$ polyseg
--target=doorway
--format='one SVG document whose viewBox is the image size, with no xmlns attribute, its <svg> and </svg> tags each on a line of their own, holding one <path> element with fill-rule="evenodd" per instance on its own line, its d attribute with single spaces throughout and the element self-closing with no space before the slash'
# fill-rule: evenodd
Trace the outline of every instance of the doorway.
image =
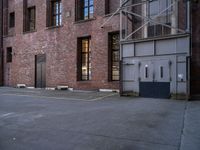
<svg viewBox="0 0 200 150">
<path fill-rule="evenodd" d="M 45 88 L 46 86 L 46 55 L 44 54 L 39 54 L 41 55 L 36 55 L 35 58 L 35 87 L 38 88 Z"/>
</svg>

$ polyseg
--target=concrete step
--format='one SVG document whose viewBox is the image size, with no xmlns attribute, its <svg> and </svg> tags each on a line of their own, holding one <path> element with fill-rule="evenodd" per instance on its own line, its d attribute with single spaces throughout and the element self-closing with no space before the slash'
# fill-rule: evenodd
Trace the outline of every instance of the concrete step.
<svg viewBox="0 0 200 150">
<path fill-rule="evenodd" d="M 15 87 L 20 88 L 26 88 L 26 85 L 24 84 L 17 84 L 17 86 Z"/>
<path fill-rule="evenodd" d="M 59 90 L 68 90 L 69 87 L 68 86 L 64 86 L 58 85 L 56 89 Z"/>
</svg>

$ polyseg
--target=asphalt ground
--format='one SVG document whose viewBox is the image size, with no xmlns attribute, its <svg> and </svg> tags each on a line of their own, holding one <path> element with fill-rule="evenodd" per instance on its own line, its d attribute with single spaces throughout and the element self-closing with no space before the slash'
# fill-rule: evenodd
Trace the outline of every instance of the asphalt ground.
<svg viewBox="0 0 200 150">
<path fill-rule="evenodd" d="M 154 99 L 127 97 L 121 97 L 116 93 L 91 92 L 79 91 L 74 92 L 66 91 L 49 91 L 41 89 L 26 89 L 0 88 L 0 150 L 200 150 L 200 101 L 184 101 L 160 99 Z"/>
</svg>

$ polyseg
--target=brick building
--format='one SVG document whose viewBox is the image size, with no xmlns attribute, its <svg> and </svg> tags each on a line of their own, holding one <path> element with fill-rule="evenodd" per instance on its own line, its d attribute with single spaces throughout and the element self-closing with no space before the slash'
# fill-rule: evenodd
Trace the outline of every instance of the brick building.
<svg viewBox="0 0 200 150">
<path fill-rule="evenodd" d="M 0 45 L 2 47 L 1 52 L 1 84 L 7 86 L 15 86 L 20 83 L 33 87 L 55 87 L 59 85 L 65 85 L 77 89 L 119 89 L 119 53 L 120 49 L 119 42 L 120 18 L 118 12 L 102 29 L 101 26 L 108 18 L 119 6 L 120 0 L 1 0 L 1 14 L 1 29 L 0 34 L 2 39 Z M 191 77 L 191 93 L 196 95 L 200 94 L 199 82 L 200 68 L 199 38 L 200 31 L 199 22 L 199 12 L 200 4 L 197 0 L 193 0 L 191 5 L 192 25 L 192 36 Z M 184 26 L 184 22 L 180 15 L 178 19 L 179 26 Z M 139 24 L 136 18 L 132 23 L 135 25 L 130 28 L 131 30 Z M 179 14 L 184 14 L 184 11 L 181 12 L 183 6 L 179 5 Z M 136 7 L 136 11 L 140 11 Z"/>
<path fill-rule="evenodd" d="M 55 1 L 37 0 L 5 0 L 3 12 L 4 12 L 4 34 L 3 38 L 4 60 L 4 66 L 3 70 L 4 78 L 3 82 L 5 86 L 15 86 L 20 83 L 28 86 L 45 87 L 55 87 L 58 85 L 67 85 L 76 89 L 93 89 L 106 88 L 119 89 L 118 74 L 117 72 L 118 66 L 116 66 L 116 75 L 112 77 L 111 60 L 111 51 L 109 49 L 109 45 L 117 40 L 119 28 L 118 15 L 114 18 L 112 23 L 108 24 L 106 28 L 102 29 L 101 25 L 110 13 L 119 6 L 119 2 L 111 1 L 109 5 L 105 0 L 95 0 L 85 1 L 85 4 L 78 1 L 70 0 Z M 115 38 L 112 43 L 111 38 Z"/>
</svg>

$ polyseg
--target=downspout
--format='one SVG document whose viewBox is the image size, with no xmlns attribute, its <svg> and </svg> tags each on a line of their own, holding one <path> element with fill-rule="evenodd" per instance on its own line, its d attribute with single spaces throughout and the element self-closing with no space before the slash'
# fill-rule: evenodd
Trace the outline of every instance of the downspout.
<svg viewBox="0 0 200 150">
<path fill-rule="evenodd" d="M 186 31 L 190 36 L 190 45 L 189 49 L 190 47 L 189 56 L 187 58 L 187 71 L 188 69 L 187 77 L 188 75 L 187 80 L 187 95 L 188 93 L 187 97 L 187 100 L 189 100 L 191 96 L 191 80 L 190 82 L 191 78 L 191 65 L 192 49 L 192 27 L 191 14 L 192 16 L 191 9 L 191 4 L 190 0 L 187 0 L 186 5 L 186 22 L 187 20 L 186 27 Z"/>
<path fill-rule="evenodd" d="M 187 7 L 186 5 L 187 11 L 187 12 L 186 16 L 187 14 L 186 18 L 187 22 L 187 26 L 186 30 L 189 34 L 191 30 L 190 31 L 191 27 L 191 19 L 190 6 L 190 0 L 187 0 L 187 5 L 186 3 Z"/>
<path fill-rule="evenodd" d="M 123 68 L 122 63 L 122 42 L 121 44 L 123 37 L 122 33 L 123 35 L 123 30 L 122 23 L 123 22 L 122 18 L 123 16 L 122 11 L 120 8 L 120 63 L 119 61 L 120 65 L 120 69 L 119 67 L 120 73 L 120 79 L 119 84 L 120 96 L 124 95 L 123 94 L 123 84 L 122 80 L 123 82 L 122 78 L 123 72 L 122 74 L 123 69 L 121 68 Z M 121 9 L 123 3 L 122 0 L 120 0 L 120 7 Z"/>
</svg>

